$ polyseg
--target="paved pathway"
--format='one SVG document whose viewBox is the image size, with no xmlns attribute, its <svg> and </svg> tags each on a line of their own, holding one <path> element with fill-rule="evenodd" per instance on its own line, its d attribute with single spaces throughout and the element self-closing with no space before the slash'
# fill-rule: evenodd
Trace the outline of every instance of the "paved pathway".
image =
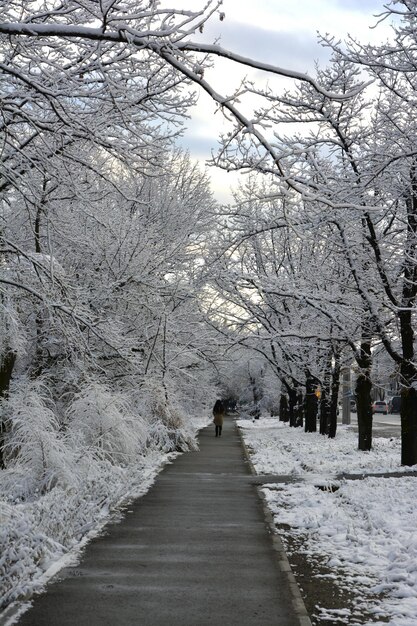
<svg viewBox="0 0 417 626">
<path fill-rule="evenodd" d="M 80 564 L 62 571 L 60 575 L 61 580 L 49 585 L 47 592 L 36 599 L 32 608 L 19 619 L 19 626 L 282 626 L 296 626 L 309 623 L 308 617 L 302 617 L 302 607 L 289 572 L 285 572 L 285 556 L 275 551 L 265 518 L 261 502 L 256 492 L 256 483 L 244 458 L 238 433 L 233 420 L 227 419 L 221 437 L 215 439 L 213 427 L 205 428 L 200 435 L 200 451 L 182 455 L 165 468 L 148 494 L 134 502 L 123 520 L 107 527 L 106 534 L 90 543 Z"/>
</svg>

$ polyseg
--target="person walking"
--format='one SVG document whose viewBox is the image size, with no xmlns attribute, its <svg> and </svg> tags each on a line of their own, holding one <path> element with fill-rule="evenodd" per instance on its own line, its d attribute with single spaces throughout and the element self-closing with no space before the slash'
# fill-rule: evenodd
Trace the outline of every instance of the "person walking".
<svg viewBox="0 0 417 626">
<path fill-rule="evenodd" d="M 221 400 L 217 400 L 213 408 L 213 412 L 215 428 L 215 436 L 221 436 L 222 429 L 225 412 L 225 406 Z"/>
</svg>

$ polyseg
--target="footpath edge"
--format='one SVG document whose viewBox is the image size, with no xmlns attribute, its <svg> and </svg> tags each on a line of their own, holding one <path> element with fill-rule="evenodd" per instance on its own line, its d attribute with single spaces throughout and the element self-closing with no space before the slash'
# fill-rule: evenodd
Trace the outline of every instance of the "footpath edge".
<svg viewBox="0 0 417 626">
<path fill-rule="evenodd" d="M 266 499 L 262 491 L 262 486 L 256 487 L 256 489 L 262 504 L 264 515 L 270 531 L 272 543 L 278 566 L 280 571 L 286 575 L 291 596 L 292 605 L 297 619 L 298 619 L 300 626 L 313 626 L 308 613 L 297 582 L 288 559 L 283 543 L 276 530 L 272 515 L 266 503 Z M 249 451 L 242 434 L 241 430 L 235 421 L 235 425 L 238 432 L 245 458 L 253 475 L 258 475 L 251 460 Z"/>
</svg>

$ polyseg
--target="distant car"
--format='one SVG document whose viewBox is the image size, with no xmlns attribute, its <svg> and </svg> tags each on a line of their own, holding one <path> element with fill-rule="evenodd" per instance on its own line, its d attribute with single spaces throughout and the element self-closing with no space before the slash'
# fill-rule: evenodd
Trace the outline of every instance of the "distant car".
<svg viewBox="0 0 417 626">
<path fill-rule="evenodd" d="M 397 395 L 399 396 L 394 396 L 390 399 L 389 406 L 389 412 L 392 413 L 400 413 L 401 409 L 401 396 Z"/>
<path fill-rule="evenodd" d="M 386 415 L 388 415 L 389 409 L 388 403 L 385 401 L 375 401 L 372 406 L 372 412 L 375 413 L 382 413 Z"/>
</svg>

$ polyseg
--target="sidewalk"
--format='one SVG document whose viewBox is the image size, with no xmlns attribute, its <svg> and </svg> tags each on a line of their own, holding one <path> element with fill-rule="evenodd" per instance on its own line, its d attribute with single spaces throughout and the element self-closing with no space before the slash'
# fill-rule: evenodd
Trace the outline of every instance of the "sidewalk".
<svg viewBox="0 0 417 626">
<path fill-rule="evenodd" d="M 58 582 L 49 585 L 47 592 L 35 599 L 33 607 L 19 619 L 19 626 L 283 626 L 297 626 L 309 624 L 287 565 L 279 540 L 271 538 L 260 499 L 256 492 L 256 483 L 244 458 L 239 436 L 233 419 L 227 418 L 220 438 L 214 438 L 214 427 L 205 428 L 199 435 L 200 451 L 183 454 L 163 470 L 149 493 L 134 502 L 123 520 L 107 527 L 106 534 L 90 543 L 80 564 L 62 571 Z"/>
</svg>

